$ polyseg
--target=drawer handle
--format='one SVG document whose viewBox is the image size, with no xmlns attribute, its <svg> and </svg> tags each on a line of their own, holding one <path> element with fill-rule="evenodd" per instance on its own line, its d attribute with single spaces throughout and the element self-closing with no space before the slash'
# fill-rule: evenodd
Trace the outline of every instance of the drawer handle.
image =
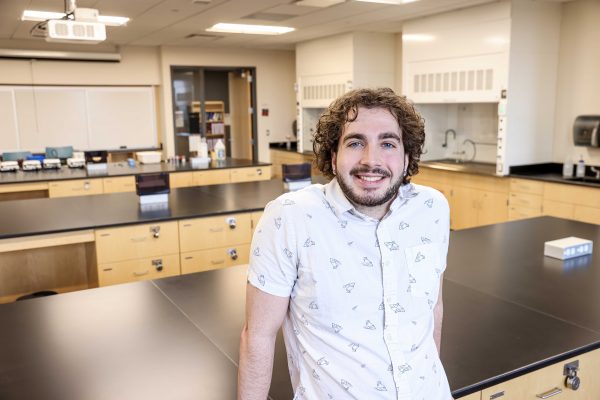
<svg viewBox="0 0 600 400">
<path fill-rule="evenodd" d="M 131 241 L 134 242 L 142 242 L 146 240 L 146 237 L 134 237 L 136 238 L 131 238 Z"/>
<path fill-rule="evenodd" d="M 189 223 L 188 224 L 184 224 L 183 227 L 190 227 L 193 225 Z"/>
<path fill-rule="evenodd" d="M 230 229 L 232 230 L 236 228 L 236 223 L 237 225 L 236 218 L 234 217 L 230 217 L 226 219 L 226 221 Z"/>
<path fill-rule="evenodd" d="M 221 227 L 217 228 L 209 228 L 209 231 L 213 233 L 222 232 L 223 230 L 223 228 Z"/>
<path fill-rule="evenodd" d="M 162 259 L 155 259 L 157 260 L 152 260 L 152 264 L 158 272 L 161 272 L 163 269 L 163 263 Z"/>
<path fill-rule="evenodd" d="M 152 233 L 154 238 L 158 239 L 160 235 L 160 226 L 151 226 L 150 228 L 150 232 Z"/>
<path fill-rule="evenodd" d="M 262 175 L 263 172 L 262 169 L 257 169 L 257 173 L 259 176 Z"/>
<path fill-rule="evenodd" d="M 195 257 L 189 256 L 187 256 L 183 259 L 188 260 L 190 260 L 194 258 Z"/>
<path fill-rule="evenodd" d="M 233 260 L 237 260 L 238 258 L 237 250 L 234 248 L 230 248 L 232 249 L 228 249 L 227 252 L 231 259 Z"/>
<path fill-rule="evenodd" d="M 224 264 L 225 262 L 225 260 L 219 260 L 217 261 L 211 260 L 211 264 L 214 265 Z"/>
<path fill-rule="evenodd" d="M 562 389 L 556 387 L 546 392 L 539 394 L 538 394 L 535 396 L 542 399 L 546 399 L 562 393 Z"/>
<path fill-rule="evenodd" d="M 146 272 L 133 272 L 134 276 L 138 277 L 146 275 L 149 273 L 149 270 L 144 271 Z"/>
<path fill-rule="evenodd" d="M 108 272 L 113 270 L 113 268 L 104 268 L 103 270 L 104 272 Z"/>
</svg>

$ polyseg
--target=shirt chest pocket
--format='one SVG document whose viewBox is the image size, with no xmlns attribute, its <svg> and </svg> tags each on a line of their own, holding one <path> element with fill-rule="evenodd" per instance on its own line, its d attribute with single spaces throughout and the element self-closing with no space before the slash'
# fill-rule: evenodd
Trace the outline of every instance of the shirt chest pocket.
<svg viewBox="0 0 600 400">
<path fill-rule="evenodd" d="M 433 243 L 405 248 L 405 255 L 408 268 L 409 278 L 409 289 L 412 296 L 419 297 L 424 297 L 436 301 L 439 288 L 439 279 L 443 266 L 440 253 L 439 245 Z"/>
</svg>

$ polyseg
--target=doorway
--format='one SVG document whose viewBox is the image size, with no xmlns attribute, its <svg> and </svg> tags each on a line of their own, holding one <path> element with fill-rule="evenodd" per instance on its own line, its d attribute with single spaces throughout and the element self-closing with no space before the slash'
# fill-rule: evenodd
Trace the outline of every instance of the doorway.
<svg viewBox="0 0 600 400">
<path fill-rule="evenodd" d="M 256 99 L 256 70 L 252 67 L 205 67 L 171 66 L 171 81 L 173 101 L 173 114 L 176 155 L 190 156 L 195 154 L 196 145 L 201 138 L 205 139 L 211 151 L 220 139 L 225 145 L 227 157 L 256 161 L 258 157 L 257 134 L 257 125 L 255 109 Z"/>
</svg>

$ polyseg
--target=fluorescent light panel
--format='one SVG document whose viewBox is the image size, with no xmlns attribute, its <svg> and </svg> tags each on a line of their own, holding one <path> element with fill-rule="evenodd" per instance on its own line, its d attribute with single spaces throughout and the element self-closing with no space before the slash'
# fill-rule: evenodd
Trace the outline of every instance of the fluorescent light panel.
<svg viewBox="0 0 600 400">
<path fill-rule="evenodd" d="M 60 19 L 64 18 L 66 14 L 62 12 L 52 12 L 32 10 L 25 10 L 22 15 L 21 20 L 26 21 L 44 21 L 52 19 Z M 112 26 L 121 26 L 126 24 L 130 19 L 127 17 L 114 16 L 100 15 L 98 18 L 98 22 L 104 23 L 105 25 Z"/>
<path fill-rule="evenodd" d="M 355 0 L 353 1 L 365 2 L 374 3 L 385 4 L 398 5 L 410 3 L 420 0 Z"/>
<path fill-rule="evenodd" d="M 435 36 L 426 34 L 403 34 L 402 36 L 402 40 L 406 42 L 430 42 L 435 40 Z"/>
<path fill-rule="evenodd" d="M 255 34 L 270 35 L 277 35 L 287 33 L 295 30 L 294 28 L 278 26 L 260 25 L 239 24 L 225 23 L 218 23 L 209 28 L 205 31 L 215 32 L 230 33 Z"/>
</svg>

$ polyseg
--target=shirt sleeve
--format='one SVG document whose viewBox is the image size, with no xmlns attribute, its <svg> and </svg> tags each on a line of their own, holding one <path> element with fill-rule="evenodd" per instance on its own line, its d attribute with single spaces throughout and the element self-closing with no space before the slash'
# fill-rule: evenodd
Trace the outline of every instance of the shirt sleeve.
<svg viewBox="0 0 600 400">
<path fill-rule="evenodd" d="M 297 278 L 297 256 L 296 235 L 294 230 L 293 211 L 294 205 L 284 195 L 266 205 L 263 215 L 258 224 L 252 240 L 248 278 L 248 282 L 260 290 L 273 295 L 289 298 Z"/>
</svg>

